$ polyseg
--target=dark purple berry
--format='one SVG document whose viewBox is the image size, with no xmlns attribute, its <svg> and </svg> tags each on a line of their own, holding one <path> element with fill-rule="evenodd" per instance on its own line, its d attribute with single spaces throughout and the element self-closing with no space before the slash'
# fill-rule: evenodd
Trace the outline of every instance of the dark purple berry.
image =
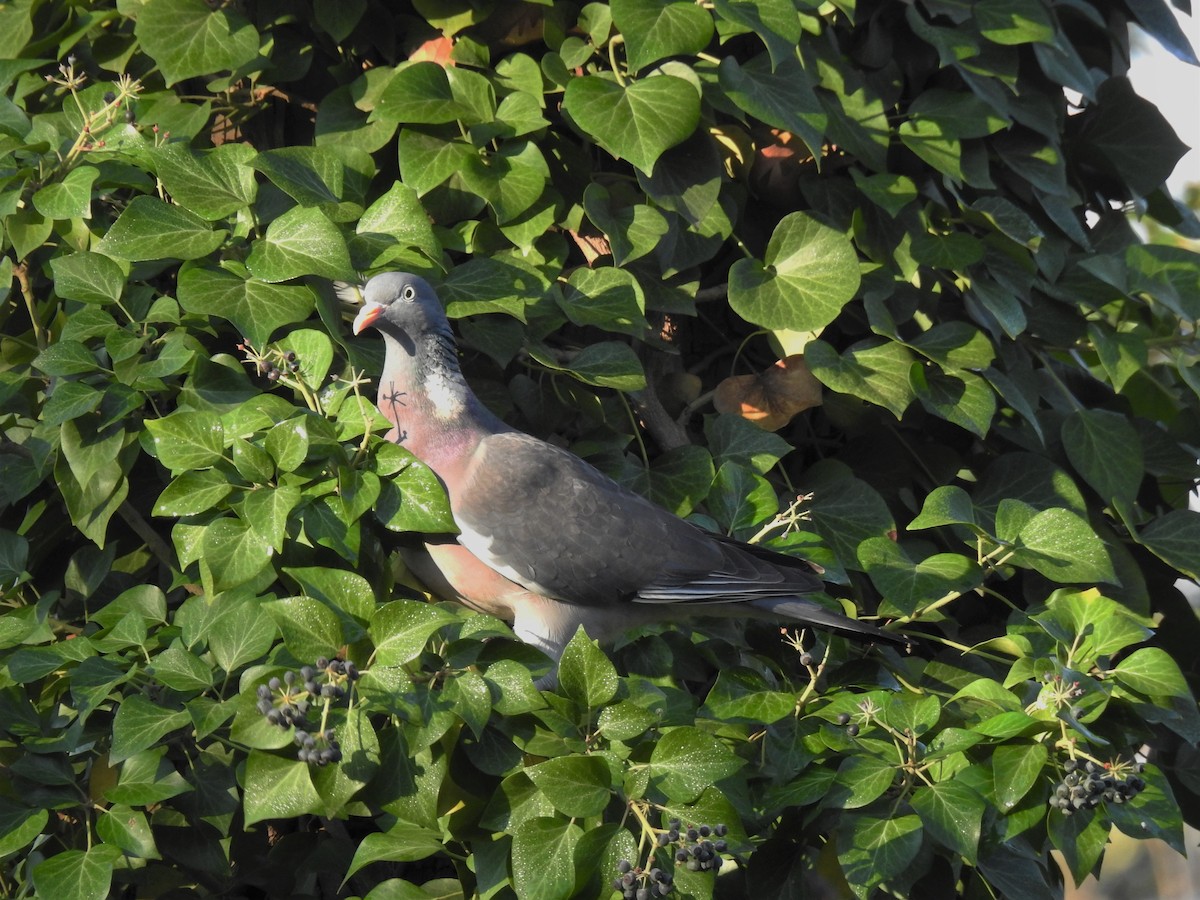
<svg viewBox="0 0 1200 900">
<path fill-rule="evenodd" d="M 859 726 L 855 723 L 851 723 L 846 727 L 846 732 L 850 737 L 854 737 L 858 735 L 860 731 Z"/>
<path fill-rule="evenodd" d="M 619 873 L 624 874 L 629 873 L 632 869 L 632 863 L 627 859 L 621 859 L 617 864 L 617 869 Z"/>
</svg>

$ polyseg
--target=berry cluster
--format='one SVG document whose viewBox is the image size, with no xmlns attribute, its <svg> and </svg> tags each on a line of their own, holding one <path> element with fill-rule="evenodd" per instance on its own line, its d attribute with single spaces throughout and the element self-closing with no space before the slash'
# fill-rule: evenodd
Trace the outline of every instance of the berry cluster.
<svg viewBox="0 0 1200 900">
<path fill-rule="evenodd" d="M 705 824 L 690 826 L 684 831 L 679 820 L 673 818 L 669 823 L 669 831 L 665 834 L 666 842 L 659 838 L 660 844 L 678 843 L 674 856 L 676 863 L 685 865 L 689 871 L 705 871 L 716 868 L 720 863 L 720 855 L 729 849 L 724 838 L 728 831 L 727 826 L 723 824 L 712 826 Z"/>
<path fill-rule="evenodd" d="M 326 727 L 330 705 L 346 696 L 349 684 L 357 680 L 361 674 L 353 662 L 322 657 L 316 660 L 315 666 L 304 666 L 298 672 L 288 671 L 281 677 L 274 677 L 257 688 L 257 709 L 271 724 L 284 728 L 295 727 L 294 739 L 299 749 L 298 758 L 304 762 L 323 765 L 341 760 L 342 754 L 332 730 Z M 314 704 L 321 704 L 321 723 L 314 731 L 306 716 Z"/>
<path fill-rule="evenodd" d="M 298 759 L 302 762 L 323 766 L 332 763 L 340 762 L 342 758 L 340 746 L 336 740 L 332 729 L 327 729 L 315 735 L 297 728 L 294 735 L 294 741 L 300 748 L 297 754 Z"/>
<path fill-rule="evenodd" d="M 1103 800 L 1110 803 L 1123 804 L 1146 788 L 1146 783 L 1140 774 L 1143 768 L 1141 764 L 1112 764 L 1100 765 L 1092 761 L 1083 762 L 1071 758 L 1064 765 L 1065 777 L 1055 788 L 1054 794 L 1049 801 L 1051 807 L 1059 809 L 1066 815 L 1071 815 L 1080 810 L 1094 808 Z"/>
<path fill-rule="evenodd" d="M 838 725 L 846 727 L 846 733 L 851 737 L 856 737 L 860 731 L 860 726 L 856 723 L 850 721 L 851 717 L 849 713 L 843 712 L 838 714 L 835 720 Z"/>
<path fill-rule="evenodd" d="M 665 897 L 673 890 L 673 875 L 657 867 L 653 867 L 646 870 L 633 866 L 629 860 L 623 859 L 618 862 L 617 868 L 619 875 L 612 883 L 613 889 L 622 893 L 623 900 L 648 900 L 656 896 Z"/>
</svg>

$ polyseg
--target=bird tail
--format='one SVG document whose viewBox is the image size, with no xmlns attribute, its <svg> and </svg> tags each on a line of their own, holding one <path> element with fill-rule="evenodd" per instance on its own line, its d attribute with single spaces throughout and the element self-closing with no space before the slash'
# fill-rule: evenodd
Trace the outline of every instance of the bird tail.
<svg viewBox="0 0 1200 900">
<path fill-rule="evenodd" d="M 905 635 L 893 633 L 829 610 L 814 601 L 793 597 L 761 597 L 750 601 L 750 605 L 771 615 L 817 626 L 859 641 L 885 643 L 911 650 L 916 642 Z"/>
</svg>

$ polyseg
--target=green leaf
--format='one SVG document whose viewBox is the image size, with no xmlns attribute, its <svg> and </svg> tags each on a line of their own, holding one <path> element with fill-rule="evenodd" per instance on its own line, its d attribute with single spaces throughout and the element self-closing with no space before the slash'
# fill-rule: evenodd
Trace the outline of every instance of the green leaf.
<svg viewBox="0 0 1200 900">
<path fill-rule="evenodd" d="M 312 783 L 308 764 L 292 759 L 287 759 L 253 748 L 248 755 L 245 766 L 245 789 L 244 810 L 247 825 L 270 819 L 282 818 L 289 819 L 308 814 L 322 814 L 324 806 Z"/>
<path fill-rule="evenodd" d="M 168 748 L 157 746 L 143 751 L 126 760 L 122 765 L 118 784 L 104 791 L 104 797 L 112 802 L 135 806 L 144 806 L 161 802 L 193 789 L 176 770 L 173 764 L 164 758 Z"/>
<path fill-rule="evenodd" d="M 559 298 L 559 305 L 572 322 L 582 326 L 593 325 L 605 330 L 628 333 L 638 337 L 650 329 L 645 317 L 645 300 L 640 285 L 631 273 L 625 270 L 611 267 L 590 268 L 582 267 L 574 271 Z"/>
<path fill-rule="evenodd" d="M 67 850 L 45 859 L 32 868 L 31 874 L 33 885 L 39 896 L 78 900 L 103 900 L 108 897 L 115 863 L 121 856 L 121 851 L 115 846 L 100 844 L 86 851 L 76 850 Z"/>
<path fill-rule="evenodd" d="M 97 817 L 96 824 L 97 833 L 106 844 L 116 847 L 129 856 L 145 859 L 161 859 L 151 828 L 144 812 L 121 804 L 117 804 L 103 810 L 104 814 Z"/>
<path fill-rule="evenodd" d="M 700 103 L 696 89 L 685 80 L 669 75 L 656 76 L 622 86 L 598 76 L 573 77 L 567 85 L 562 107 L 580 129 L 615 156 L 626 160 L 647 175 L 652 174 L 655 162 L 669 148 L 684 141 L 699 125 Z"/>
<path fill-rule="evenodd" d="M 967 784 L 952 780 L 919 787 L 912 796 L 912 806 L 918 814 L 927 834 L 971 864 L 975 866 L 981 833 L 982 818 L 987 805 L 983 797 Z"/>
<path fill-rule="evenodd" d="M 919 817 L 912 814 L 880 818 L 872 815 L 860 814 L 852 817 L 837 830 L 837 858 L 848 881 L 861 889 L 861 895 L 865 896 L 871 888 L 904 872 L 916 858 L 922 842 L 922 823 Z"/>
<path fill-rule="evenodd" d="M 251 581 L 272 567 L 271 548 L 248 523 L 236 518 L 222 517 L 209 524 L 205 529 L 201 545 L 202 561 L 211 573 L 212 589 L 217 592 L 228 590 Z"/>
<path fill-rule="evenodd" d="M 164 735 L 189 724 L 190 719 L 186 711 L 180 710 L 175 711 L 159 706 L 143 695 L 134 694 L 124 698 L 118 706 L 112 725 L 113 733 L 112 743 L 109 752 L 109 764 L 114 765 L 157 744 Z"/>
<path fill-rule="evenodd" d="M 713 716 L 723 721 L 770 724 L 792 714 L 796 708 L 796 698 L 793 694 L 771 690 L 763 678 L 751 669 L 738 668 L 721 670 L 703 705 Z"/>
<path fill-rule="evenodd" d="M 1008 812 L 1030 791 L 1041 775 L 1048 758 L 1048 752 L 1044 743 L 1022 742 L 998 746 L 993 753 L 992 764 L 996 801 L 1002 811 Z"/>
<path fill-rule="evenodd" d="M 535 817 L 521 823 L 512 831 L 512 881 L 518 897 L 528 900 L 557 900 L 573 895 L 575 884 L 574 851 L 584 831 L 572 822 L 545 817 Z"/>
<path fill-rule="evenodd" d="M 153 511 L 155 516 L 188 516 L 219 508 L 220 502 L 234 489 L 225 473 L 212 469 L 206 469 L 197 471 L 189 470 L 181 472 L 160 494 Z"/>
<path fill-rule="evenodd" d="M 559 662 L 558 679 L 563 693 L 585 708 L 595 709 L 609 703 L 616 695 L 619 683 L 615 667 L 595 641 L 590 640 L 581 625 L 566 646 Z"/>
<path fill-rule="evenodd" d="M 34 207 L 41 215 L 48 219 L 91 218 L 91 188 L 101 171 L 91 166 L 79 166 L 66 174 L 62 181 L 50 183 L 34 193 L 32 199 Z"/>
<path fill-rule="evenodd" d="M 983 0 L 972 7 L 972 13 L 983 36 L 1000 45 L 1016 45 L 1036 42 L 1051 43 L 1055 35 L 1055 22 L 1043 4 L 1035 0 Z"/>
<path fill-rule="evenodd" d="M 192 313 L 218 316 L 227 320 L 253 345 L 261 350 L 280 326 L 304 320 L 313 310 L 315 296 L 306 286 L 289 286 L 267 283 L 253 279 L 245 279 L 222 269 L 188 268 L 179 275 L 178 298 L 183 308 Z"/>
<path fill-rule="evenodd" d="M 6 799 L 0 799 L 0 856 L 8 856 L 26 847 L 42 832 L 46 825 L 49 817 L 48 811 L 44 809 L 32 809 L 20 806 Z"/>
<path fill-rule="evenodd" d="M 1157 556 L 1175 568 L 1193 578 L 1200 578 L 1200 513 L 1192 510 L 1174 510 L 1156 519 L 1143 529 L 1138 539 Z"/>
<path fill-rule="evenodd" d="M 729 299 L 734 311 L 748 321 L 769 329 L 818 330 L 833 320 L 858 289 L 860 278 L 857 256 L 851 243 L 845 235 L 801 211 L 784 217 L 775 228 L 761 266 L 756 260 L 742 259 L 734 263 L 729 275 Z"/>
<path fill-rule="evenodd" d="M 57 256 L 49 261 L 54 277 L 55 292 L 62 298 L 104 305 L 121 299 L 127 277 L 119 265 L 109 257 L 98 253 L 85 251 L 65 256 Z"/>
<path fill-rule="evenodd" d="M 95 248 L 98 252 L 111 257 L 133 261 L 168 259 L 188 260 L 207 256 L 221 246 L 228 233 L 222 230 L 214 231 L 205 220 L 185 209 L 146 195 L 138 195 L 132 199 Z"/>
<path fill-rule="evenodd" d="M 181 472 L 212 466 L 223 458 L 224 431 L 218 416 L 212 412 L 180 410 L 162 419 L 148 419 L 145 423 L 159 461 L 174 472 Z"/>
<path fill-rule="evenodd" d="M 1079 409 L 1063 420 L 1062 429 L 1063 445 L 1071 464 L 1106 502 L 1133 504 L 1144 475 L 1142 444 L 1137 433 L 1126 417 L 1110 411 L 1097 409 Z"/>
<path fill-rule="evenodd" d="M 1121 683 L 1150 697 L 1180 697 L 1186 699 L 1194 705 L 1189 687 L 1180 670 L 1178 663 L 1165 651 L 1156 647 L 1142 647 L 1120 661 L 1113 672 L 1114 677 Z"/>
<path fill-rule="evenodd" d="M 547 368 L 568 373 L 585 383 L 625 391 L 642 390 L 646 385 L 645 375 L 640 362 L 632 348 L 627 344 L 616 341 L 602 341 L 587 345 L 572 357 L 567 364 L 559 362 L 557 358 L 535 348 L 530 348 L 530 355 Z"/>
<path fill-rule="evenodd" d="M 414 460 L 394 475 L 381 480 L 380 493 L 374 512 L 379 521 L 391 530 L 399 532 L 419 532 L 431 534 L 454 534 L 458 532 L 443 485 L 428 465 Z"/>
<path fill-rule="evenodd" d="M 738 772 L 744 764 L 728 748 L 714 737 L 690 726 L 682 726 L 666 731 L 654 746 L 650 761 L 651 778 L 668 799 L 677 803 L 689 803 L 694 801 L 711 785 Z"/>
<path fill-rule="evenodd" d="M 559 812 L 571 817 L 585 817 L 598 815 L 603 812 L 611 796 L 611 772 L 605 760 L 598 756 L 569 756 L 550 759 L 524 769 L 526 774 Z"/>
<path fill-rule="evenodd" d="M 512 222 L 532 208 L 542 195 L 550 179 L 550 170 L 540 150 L 532 141 L 507 142 L 497 151 L 485 157 L 475 154 L 468 156 L 460 173 L 463 182 L 470 191 L 482 198 L 492 207 L 498 224 L 504 225 Z"/>
<path fill-rule="evenodd" d="M 429 61 L 420 61 L 400 67 L 379 96 L 373 116 L 412 125 L 450 123 L 460 119 L 467 121 L 472 118 L 470 110 L 456 99 L 445 67 Z"/>
<path fill-rule="evenodd" d="M 719 414 L 705 418 L 705 437 L 714 460 L 721 464 L 729 461 L 738 462 L 761 474 L 765 474 L 794 448 L 776 433 L 764 431 L 740 416 L 731 414 Z"/>
<path fill-rule="evenodd" d="M 748 538 L 765 521 L 775 516 L 779 509 L 779 503 L 774 490 L 766 479 L 736 461 L 727 461 L 718 469 L 707 499 L 708 512 L 727 533 L 742 539 Z"/>
<path fill-rule="evenodd" d="M 834 552 L 844 566 L 857 568 L 858 562 L 857 549 L 862 542 L 871 538 L 886 537 L 897 528 L 890 512 L 881 496 L 866 482 L 840 472 L 835 472 L 830 476 L 813 479 L 807 487 L 814 494 L 809 508 L 813 526 Z"/>
<path fill-rule="evenodd" d="M 148 0 L 138 12 L 135 32 L 147 54 L 154 59 L 162 73 L 168 87 L 184 79 L 223 71 L 234 71 L 254 60 L 259 50 L 259 35 L 250 23 L 236 9 L 224 8 L 214 9 L 202 0 Z"/>
<path fill-rule="evenodd" d="M 275 283 L 306 275 L 315 275 L 333 280 L 355 281 L 356 275 L 351 263 L 345 239 L 336 225 L 319 208 L 296 206 L 281 215 L 270 224 L 263 239 L 255 243 L 246 262 L 247 267 L 254 276 L 264 282 Z"/>
<path fill-rule="evenodd" d="M 885 716 L 888 724 L 903 734 L 911 734 L 918 737 L 926 733 L 936 725 L 940 717 L 941 705 L 937 697 L 931 694 L 920 695 L 907 692 L 894 695 L 885 707 Z"/>
<path fill-rule="evenodd" d="M 370 635 L 375 645 L 377 662 L 382 665 L 400 665 L 417 658 L 424 649 L 430 637 L 442 626 L 455 620 L 452 615 L 439 607 L 417 601 L 397 600 L 380 607 L 373 616 L 370 627 Z"/>
<path fill-rule="evenodd" d="M 1170 124 L 1154 104 L 1138 96 L 1127 77 L 1114 77 L 1103 80 L 1094 104 L 1089 104 L 1077 123 L 1073 144 L 1083 149 L 1086 160 L 1123 179 L 1135 194 L 1145 196 L 1163 184 L 1188 148 L 1179 138 Z"/>
<path fill-rule="evenodd" d="M 310 661 L 323 657 L 333 657 L 346 641 L 338 615 L 322 602 L 309 597 L 296 596 L 275 600 L 264 604 L 268 613 L 283 636 L 284 644 L 295 659 Z"/>
<path fill-rule="evenodd" d="M 40 352 L 33 360 L 33 366 L 47 375 L 58 377 L 74 375 L 97 371 L 100 367 L 93 352 L 80 342 L 72 340 L 60 340 Z"/>
<path fill-rule="evenodd" d="M 907 348 L 896 342 L 869 341 L 854 345 L 840 355 L 831 345 L 819 340 L 814 340 L 805 345 L 805 359 L 814 376 L 832 390 L 857 397 L 886 409 L 899 419 L 916 397 L 909 378 L 914 358 Z"/>
<path fill-rule="evenodd" d="M 721 88 L 738 108 L 767 124 L 801 137 L 813 158 L 820 159 L 828 125 L 828 117 L 815 89 L 817 85 L 795 58 L 794 54 L 778 62 L 761 54 L 742 64 L 733 56 L 724 56 L 718 69 Z"/>
<path fill-rule="evenodd" d="M 893 608 L 902 615 L 911 615 L 919 608 L 954 593 L 965 593 L 979 586 L 983 578 L 982 570 L 976 562 L 961 554 L 951 553 L 934 554 L 919 562 L 913 561 L 902 546 L 888 537 L 871 537 L 860 543 L 856 551 L 858 560 L 884 598 L 888 609 L 880 611 L 887 615 Z"/>
<path fill-rule="evenodd" d="M 588 217 L 608 238 L 614 264 L 620 266 L 645 256 L 654 251 L 663 237 L 667 234 L 669 225 L 660 211 L 646 204 L 620 205 L 614 201 L 610 192 L 600 185 L 592 183 L 584 190 L 583 203 Z"/>
<path fill-rule="evenodd" d="M 1118 583 L 1109 554 L 1103 542 L 1085 519 L 1065 508 L 1051 508 L 1038 513 L 1021 527 L 1017 537 L 1020 547 L 1012 562 L 1029 566 L 1049 578 L 1060 583 L 1101 581 L 1113 584 Z"/>
<path fill-rule="evenodd" d="M 387 832 L 368 834 L 359 842 L 346 874 L 347 879 L 366 866 L 374 862 L 411 862 L 421 860 L 441 851 L 443 846 L 438 833 L 433 830 L 397 821 Z M 422 893 L 422 897 L 429 896 Z"/>
<path fill-rule="evenodd" d="M 934 366 L 915 362 L 910 370 L 910 382 L 917 397 L 928 411 L 981 437 L 987 436 L 996 410 L 996 396 L 990 385 L 982 378 L 967 371 L 943 372 Z"/>
<path fill-rule="evenodd" d="M 342 163 L 331 151 L 317 147 L 293 146 L 269 150 L 260 153 L 249 161 L 250 166 L 266 175 L 277 186 L 303 206 L 336 205 L 343 196 L 344 172 Z"/>
<path fill-rule="evenodd" d="M 356 236 L 351 243 L 352 251 L 371 253 L 372 263 L 393 246 L 416 248 L 435 259 L 440 257 L 441 249 L 428 217 L 413 187 L 398 181 L 384 194 L 363 212 L 356 226 Z"/>
<path fill-rule="evenodd" d="M 182 646 L 178 644 L 174 644 L 154 657 L 149 670 L 156 680 L 176 691 L 185 692 L 201 691 L 210 688 L 213 683 L 213 675 L 210 667 Z"/>
<path fill-rule="evenodd" d="M 886 792 L 896 777 L 897 771 L 894 763 L 872 756 L 850 756 L 841 761 L 834 784 L 825 802 L 830 805 L 846 809 L 857 809 L 872 803 Z"/>
<path fill-rule="evenodd" d="M 250 206 L 254 202 L 257 188 L 250 162 L 255 156 L 254 148 L 244 143 L 227 143 L 209 150 L 195 151 L 186 143 L 174 142 L 159 147 L 153 154 L 158 176 L 174 201 L 211 222 L 222 219 Z"/>
<path fill-rule="evenodd" d="M 793 56 L 802 34 L 802 26 L 795 4 L 790 0 L 716 0 L 713 7 L 722 20 L 735 23 L 756 35 L 766 44 L 773 64 L 777 66 Z"/>
<path fill-rule="evenodd" d="M 713 35 L 714 28 L 711 14 L 693 3 L 665 0 L 612 0 L 611 11 L 614 23 L 625 39 L 627 63 L 631 72 L 635 74 L 650 64 L 667 57 L 699 53 L 707 47 Z"/>
</svg>

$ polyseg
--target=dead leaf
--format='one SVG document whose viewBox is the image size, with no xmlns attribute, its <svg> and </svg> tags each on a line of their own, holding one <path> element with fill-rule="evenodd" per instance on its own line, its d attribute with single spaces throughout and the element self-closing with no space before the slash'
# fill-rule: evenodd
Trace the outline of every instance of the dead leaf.
<svg viewBox="0 0 1200 900">
<path fill-rule="evenodd" d="M 434 62 L 444 67 L 456 65 L 450 56 L 453 49 L 453 42 L 449 37 L 439 36 L 428 40 L 415 49 L 409 56 L 409 61 L 429 61 Z"/>
<path fill-rule="evenodd" d="M 774 431 L 784 427 L 797 413 L 822 404 L 821 385 L 811 373 L 801 354 L 794 354 L 780 360 L 762 373 L 729 377 L 722 381 L 714 392 L 713 400 L 715 408 L 720 412 L 740 415 L 765 430 Z"/>
</svg>

